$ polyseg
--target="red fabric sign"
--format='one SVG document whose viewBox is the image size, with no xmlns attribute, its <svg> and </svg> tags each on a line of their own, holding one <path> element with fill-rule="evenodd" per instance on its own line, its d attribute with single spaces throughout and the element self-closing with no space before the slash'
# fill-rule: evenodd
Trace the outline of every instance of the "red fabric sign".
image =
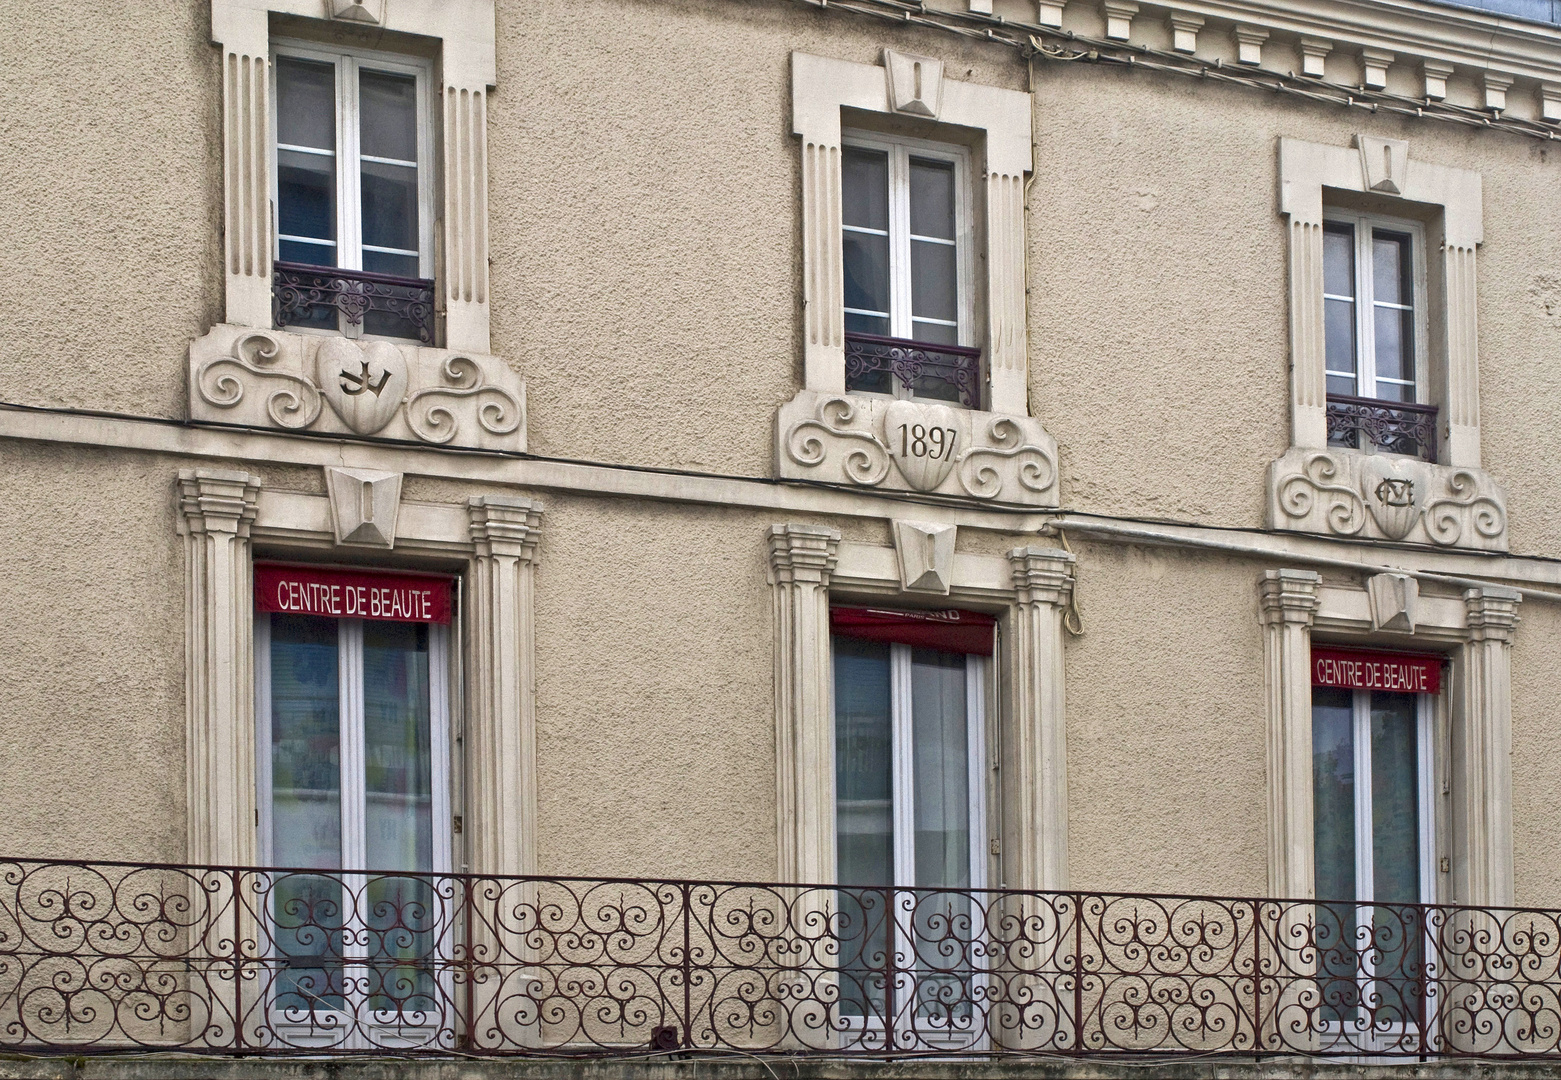
<svg viewBox="0 0 1561 1080">
<path fill-rule="evenodd" d="M 835 607 L 830 609 L 831 632 L 842 636 L 978 655 L 992 655 L 995 621 L 992 616 L 960 610 L 930 611 L 899 611 L 858 608 Z"/>
<path fill-rule="evenodd" d="M 389 621 L 449 623 L 451 618 L 451 579 L 430 575 L 389 572 L 365 572 L 276 564 L 256 564 L 254 573 L 256 611 Z"/>
<path fill-rule="evenodd" d="M 1332 648 L 1314 645 L 1311 651 L 1312 685 L 1412 693 L 1436 693 L 1440 691 L 1442 656 Z"/>
</svg>

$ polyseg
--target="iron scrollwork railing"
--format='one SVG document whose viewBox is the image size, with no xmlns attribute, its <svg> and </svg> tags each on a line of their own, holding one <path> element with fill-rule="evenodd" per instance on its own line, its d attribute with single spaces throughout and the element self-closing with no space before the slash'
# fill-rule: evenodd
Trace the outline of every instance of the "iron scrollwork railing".
<svg viewBox="0 0 1561 1080">
<path fill-rule="evenodd" d="M 273 264 L 273 318 L 278 329 L 293 325 L 315 326 L 324 318 L 333 330 L 337 312 L 352 326 L 389 336 L 406 337 L 431 345 L 434 339 L 435 283 L 432 279 L 413 278 L 279 261 Z"/>
<path fill-rule="evenodd" d="M 0 1052 L 74 1055 L 150 1049 L 235 1054 L 621 1055 L 659 1050 L 901 1057 L 1041 1054 L 1080 1057 L 1275 1054 L 1561 1060 L 1561 911 L 1099 893 L 810 886 L 665 880 L 528 878 L 0 860 Z"/>
<path fill-rule="evenodd" d="M 848 390 L 893 393 L 893 381 L 921 396 L 954 400 L 969 408 L 980 408 L 980 348 L 936 344 L 905 339 L 847 332 L 845 336 L 846 373 L 845 383 Z"/>
<path fill-rule="evenodd" d="M 1437 456 L 1437 406 L 1328 394 L 1326 402 L 1327 437 L 1331 444 L 1367 449 L 1373 447 L 1391 453 L 1411 455 L 1435 464 Z"/>
</svg>

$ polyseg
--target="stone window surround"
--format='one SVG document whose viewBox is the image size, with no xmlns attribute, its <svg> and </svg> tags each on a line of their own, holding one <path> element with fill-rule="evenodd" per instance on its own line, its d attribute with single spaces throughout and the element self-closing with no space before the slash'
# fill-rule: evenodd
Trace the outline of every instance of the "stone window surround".
<svg viewBox="0 0 1561 1080">
<path fill-rule="evenodd" d="M 1480 449 L 1476 315 L 1476 248 L 1483 240 L 1482 190 L 1480 173 L 1411 159 L 1407 141 L 1361 136 L 1354 147 L 1338 147 L 1285 138 L 1279 140 L 1280 212 L 1288 219 L 1291 358 L 1292 447 L 1327 449 L 1322 233 L 1327 191 L 1375 196 L 1405 206 L 1398 216 L 1435 217 L 1427 230 L 1428 246 L 1441 248 L 1430 297 L 1430 330 L 1433 367 L 1433 400 L 1441 406 L 1439 424 L 1447 433 L 1439 462 L 1456 467 L 1480 467 Z M 1385 174 L 1375 164 L 1385 154 L 1393 163 Z"/>
<path fill-rule="evenodd" d="M 1066 745 L 1062 619 L 1073 587 L 1075 556 L 1059 549 L 1015 548 L 1006 558 L 954 552 L 950 536 L 944 591 L 940 606 L 1000 607 L 995 702 L 1003 771 L 997 815 L 1002 887 L 1031 890 L 1065 889 L 1068 879 Z M 832 594 L 884 604 L 929 591 L 906 585 L 907 575 L 896 547 L 842 541 L 839 531 L 815 524 L 776 524 L 766 534 L 774 617 L 778 872 L 780 882 L 831 884 L 836 879 L 832 663 L 828 610 Z"/>
<path fill-rule="evenodd" d="M 993 412 L 1028 416 L 1024 219 L 1024 181 L 1032 166 L 1031 96 L 1027 93 L 944 78 L 940 60 L 906 56 L 886 50 L 883 67 L 795 52 L 791 53 L 793 131 L 801 140 L 805 389 L 832 394 L 844 393 L 843 256 L 840 165 L 842 110 L 915 117 L 978 132 L 984 152 L 983 220 L 985 319 L 983 339 L 989 383 L 988 408 Z M 890 83 L 896 61 L 919 62 L 928 73 L 922 98 L 895 92 Z"/>
<path fill-rule="evenodd" d="M 1448 872 L 1438 874 L 1438 902 L 1482 906 L 1510 906 L 1514 901 L 1512 837 L 1510 651 L 1522 594 L 1516 589 L 1493 585 L 1467 589 L 1458 597 L 1420 597 L 1410 632 L 1372 636 L 1370 646 L 1449 653 L 1451 668 L 1436 705 L 1436 745 L 1441 759 L 1433 764 L 1444 785 L 1439 799 L 1447 820 L 1436 822 L 1440 850 L 1448 859 Z M 1275 897 L 1309 899 L 1315 896 L 1313 817 L 1310 645 L 1314 630 L 1328 635 L 1331 642 L 1363 644 L 1376 625 L 1369 589 L 1355 585 L 1324 583 L 1320 574 L 1311 570 L 1273 569 L 1259 580 L 1259 613 L 1264 632 L 1267 733 L 1269 893 Z"/>
<path fill-rule="evenodd" d="M 272 556 L 319 562 L 363 551 L 364 561 L 381 559 L 385 543 L 342 543 L 337 498 L 263 489 L 260 479 L 241 470 L 183 469 L 177 476 L 178 526 L 186 551 L 188 859 L 195 864 L 254 865 L 258 855 L 253 653 L 253 560 L 257 542 Z M 396 548 L 433 568 L 465 563 L 450 667 L 460 707 L 452 709 L 452 742 L 463 746 L 454 786 L 464 807 L 459 868 L 482 874 L 521 875 L 535 873 L 536 786 L 533 624 L 534 579 L 542 506 L 532 499 L 486 495 L 459 505 L 400 502 L 388 522 Z M 399 475 L 365 472 L 370 477 L 393 479 L 399 497 Z M 353 503 L 358 488 L 343 484 Z"/>
<path fill-rule="evenodd" d="M 494 0 L 389 0 L 380 7 L 383 29 L 439 40 L 441 44 L 441 212 L 438 230 L 442 259 L 436 270 L 445 321 L 445 346 L 453 350 L 486 353 L 490 349 L 488 283 L 486 97 L 496 80 Z M 211 0 L 212 41 L 222 46 L 226 322 L 240 326 L 270 330 L 273 226 L 270 160 L 273 152 L 269 118 L 270 14 L 320 19 L 328 10 L 321 0 Z"/>
</svg>

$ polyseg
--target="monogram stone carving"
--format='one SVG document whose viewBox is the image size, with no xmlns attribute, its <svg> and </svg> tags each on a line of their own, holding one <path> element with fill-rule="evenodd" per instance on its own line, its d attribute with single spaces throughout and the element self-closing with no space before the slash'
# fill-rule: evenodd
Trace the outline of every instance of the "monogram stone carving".
<svg viewBox="0 0 1561 1080">
<path fill-rule="evenodd" d="M 525 383 L 501 358 L 384 341 L 357 342 L 338 337 L 219 325 L 190 345 L 190 417 L 195 420 L 326 433 L 369 435 L 422 443 L 520 451 L 526 450 Z"/>
<path fill-rule="evenodd" d="M 1269 467 L 1269 526 L 1284 530 L 1404 541 L 1438 546 L 1500 551 L 1507 550 L 1505 495 L 1495 481 L 1481 469 L 1436 465 L 1409 458 L 1343 449 L 1292 449 Z"/>
<path fill-rule="evenodd" d="M 1056 441 L 1033 418 L 972 411 L 928 401 L 902 401 L 804 390 L 777 411 L 777 475 L 857 486 L 922 491 L 1030 506 L 1058 505 Z"/>
</svg>

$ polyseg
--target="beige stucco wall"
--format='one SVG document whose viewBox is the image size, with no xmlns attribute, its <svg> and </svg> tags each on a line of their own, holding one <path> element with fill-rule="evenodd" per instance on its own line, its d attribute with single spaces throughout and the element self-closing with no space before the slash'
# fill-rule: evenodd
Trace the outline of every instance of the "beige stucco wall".
<svg viewBox="0 0 1561 1080">
<path fill-rule="evenodd" d="M 1561 607 L 1553 603 L 1525 603 L 1512 650 L 1512 736 L 1513 810 L 1516 904 L 1561 908 L 1561 765 L 1561 666 L 1554 661 L 1561 647 Z"/>
</svg>

